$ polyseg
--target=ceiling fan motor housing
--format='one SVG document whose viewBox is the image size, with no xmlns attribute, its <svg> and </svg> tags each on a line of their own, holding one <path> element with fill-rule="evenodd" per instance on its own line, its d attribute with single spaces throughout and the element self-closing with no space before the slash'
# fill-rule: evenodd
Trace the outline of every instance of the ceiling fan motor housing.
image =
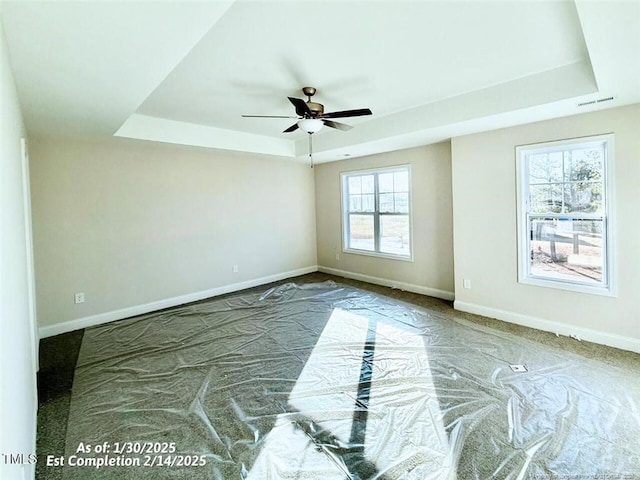
<svg viewBox="0 0 640 480">
<path fill-rule="evenodd" d="M 324 113 L 324 108 L 323 104 L 318 103 L 309 101 L 306 103 L 313 116 L 315 117 Z"/>
</svg>

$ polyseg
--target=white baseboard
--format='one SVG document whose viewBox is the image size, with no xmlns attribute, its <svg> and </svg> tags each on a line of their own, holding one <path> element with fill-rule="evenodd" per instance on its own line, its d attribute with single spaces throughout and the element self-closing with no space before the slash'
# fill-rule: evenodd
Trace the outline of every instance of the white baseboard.
<svg viewBox="0 0 640 480">
<path fill-rule="evenodd" d="M 80 318 L 56 324 L 40 327 L 39 332 L 40 339 L 76 330 L 144 314 L 224 294 L 238 291 L 301 275 L 319 271 L 316 265 L 259 278 L 202 291 L 153 302 Z"/>
<path fill-rule="evenodd" d="M 332 268 L 321 266 L 311 266 L 294 270 L 202 291 L 140 305 L 80 318 L 57 324 L 40 327 L 39 332 L 40 339 L 80 329 L 148 313 L 155 311 L 246 289 L 293 277 L 318 271 L 329 274 L 435 297 L 447 300 L 454 300 L 454 292 L 446 291 Z M 583 340 L 634 352 L 640 353 L 640 339 L 622 336 L 525 315 L 513 312 L 455 300 L 454 309 L 480 315 L 562 335 L 576 337 Z"/>
<path fill-rule="evenodd" d="M 543 319 L 513 312 L 460 301 L 454 301 L 454 308 L 461 311 L 493 318 L 520 325 L 554 333 L 625 350 L 640 353 L 640 340 L 634 338 L 617 335 L 586 328 Z"/>
<path fill-rule="evenodd" d="M 454 300 L 454 294 L 453 292 L 402 282 L 342 270 L 322 266 L 318 266 L 318 271 L 325 273 L 352 279 L 402 290 L 448 300 Z"/>
</svg>

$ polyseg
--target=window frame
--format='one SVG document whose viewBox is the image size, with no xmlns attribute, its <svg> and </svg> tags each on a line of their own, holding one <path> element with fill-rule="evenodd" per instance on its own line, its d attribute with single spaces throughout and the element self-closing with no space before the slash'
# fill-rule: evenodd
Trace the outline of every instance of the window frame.
<svg viewBox="0 0 640 480">
<path fill-rule="evenodd" d="M 360 170 L 340 172 L 341 207 L 342 252 L 345 253 L 412 262 L 414 261 L 412 187 L 412 173 L 410 164 L 403 164 L 399 165 L 389 166 Z M 369 175 L 372 174 L 376 175 L 374 193 L 374 212 L 363 212 L 364 215 L 372 215 L 374 219 L 374 250 L 365 250 L 349 247 L 349 237 L 350 233 L 349 224 L 349 204 L 348 177 Z M 378 182 L 377 178 L 379 174 L 397 172 L 406 170 L 408 178 L 408 213 L 381 213 L 379 210 L 379 199 L 380 193 L 377 186 Z M 396 215 L 408 216 L 409 226 L 409 255 L 405 255 L 383 252 L 380 251 L 380 238 L 381 233 L 380 222 L 380 216 L 394 216 Z"/>
<path fill-rule="evenodd" d="M 517 186 L 517 244 L 518 266 L 518 283 L 540 286 L 583 293 L 615 297 L 617 293 L 616 286 L 616 270 L 615 225 L 614 144 L 615 139 L 613 133 L 517 146 L 515 150 Z M 604 154 L 602 173 L 603 200 L 604 204 L 602 214 L 580 213 L 531 213 L 529 206 L 529 186 L 527 157 L 531 155 L 575 149 L 595 144 L 602 145 Z M 572 220 L 587 219 L 602 220 L 603 231 L 602 240 L 602 254 L 603 262 L 601 284 L 590 284 L 574 280 L 542 276 L 531 273 L 529 224 L 531 217 L 552 217 Z M 563 180 L 562 184 L 571 183 Z"/>
</svg>

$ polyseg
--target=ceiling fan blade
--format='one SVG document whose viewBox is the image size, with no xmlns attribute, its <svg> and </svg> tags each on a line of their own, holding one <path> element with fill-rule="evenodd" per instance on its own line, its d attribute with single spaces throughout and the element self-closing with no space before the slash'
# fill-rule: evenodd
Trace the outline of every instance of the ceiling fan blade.
<svg viewBox="0 0 640 480">
<path fill-rule="evenodd" d="M 335 112 L 330 112 L 319 116 L 319 118 L 339 118 L 361 116 L 370 115 L 372 114 L 371 110 L 367 108 L 368 109 L 361 109 L 347 110 Z"/>
<path fill-rule="evenodd" d="M 337 129 L 344 131 L 347 131 L 353 128 L 352 126 L 345 124 L 329 120 L 323 119 L 323 124 L 329 127 Z"/>
<path fill-rule="evenodd" d="M 308 117 L 312 115 L 312 113 L 305 101 L 301 99 L 292 97 L 287 97 L 294 106 L 296 110 L 296 114 L 303 117 Z"/>
<path fill-rule="evenodd" d="M 296 116 L 286 116 L 268 115 L 241 115 L 242 117 L 249 118 L 299 118 Z"/>
<path fill-rule="evenodd" d="M 299 128 L 297 124 L 298 123 L 295 123 L 283 131 L 283 133 L 289 133 L 294 131 L 298 129 Z"/>
</svg>

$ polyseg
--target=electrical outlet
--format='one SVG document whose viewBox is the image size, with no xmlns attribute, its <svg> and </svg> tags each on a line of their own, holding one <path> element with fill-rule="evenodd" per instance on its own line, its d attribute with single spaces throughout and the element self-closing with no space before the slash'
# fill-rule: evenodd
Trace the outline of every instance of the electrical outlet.
<svg viewBox="0 0 640 480">
<path fill-rule="evenodd" d="M 471 280 L 469 279 L 463 279 L 463 288 L 467 289 L 471 289 Z"/>
<path fill-rule="evenodd" d="M 84 292 L 78 292 L 80 293 L 75 293 L 74 298 L 75 304 L 85 303 L 85 296 Z"/>
<path fill-rule="evenodd" d="M 232 268 L 232 272 L 234 273 L 238 273 L 239 271 L 239 267 L 238 265 L 234 265 Z"/>
<path fill-rule="evenodd" d="M 340 259 L 340 254 L 338 253 L 336 253 L 335 256 L 336 261 L 339 261 Z"/>
</svg>

